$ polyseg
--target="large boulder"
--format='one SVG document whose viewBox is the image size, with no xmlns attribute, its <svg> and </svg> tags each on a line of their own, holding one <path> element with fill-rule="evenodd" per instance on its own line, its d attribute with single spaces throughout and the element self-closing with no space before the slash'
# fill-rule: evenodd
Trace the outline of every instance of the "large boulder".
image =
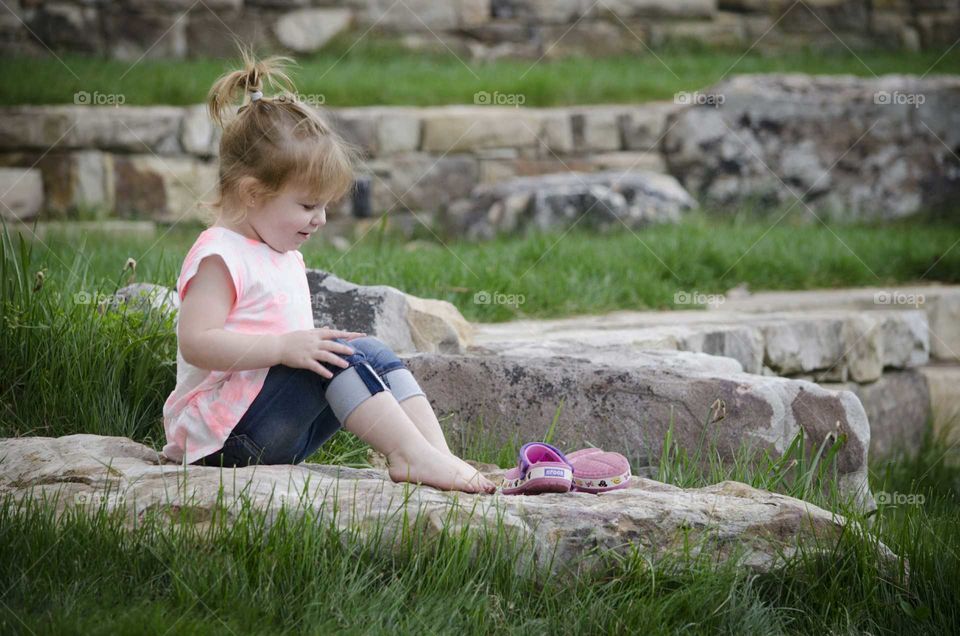
<svg viewBox="0 0 960 636">
<path fill-rule="evenodd" d="M 393 287 L 385 285 L 365 286 L 348 282 L 322 270 L 308 269 L 307 277 L 314 309 L 314 320 L 317 327 L 326 326 L 368 333 L 381 339 L 398 354 L 418 351 L 450 353 L 462 352 L 470 342 L 472 328 L 455 307 L 446 301 L 413 297 Z"/>
<path fill-rule="evenodd" d="M 898 218 L 937 208 L 952 208 L 960 196 L 960 163 L 954 150 L 960 146 L 960 78 L 949 76 L 886 76 L 868 79 L 850 76 L 766 75 L 737 75 L 687 100 L 692 106 L 672 114 L 662 147 L 669 170 L 703 203 L 738 205 L 752 201 L 793 206 L 794 215 L 811 216 L 808 210 L 850 220 Z"/>
<path fill-rule="evenodd" d="M 496 445 L 542 439 L 557 416 L 554 440 L 564 448 L 573 449 L 593 445 L 620 452 L 641 466 L 657 463 L 669 431 L 679 447 L 709 463 L 711 445 L 726 461 L 741 457 L 745 450 L 780 456 L 802 430 L 809 455 L 842 435 L 845 440 L 837 456 L 838 486 L 868 509 L 874 505 L 867 484 L 867 461 L 871 430 L 861 402 L 850 391 L 831 391 L 809 381 L 746 374 L 735 360 L 718 356 L 670 351 L 634 352 L 631 364 L 610 365 L 564 356 L 416 354 L 405 358 L 441 419 L 453 414 L 446 433 L 453 439 L 468 442 L 481 438 L 483 442 Z"/>
<path fill-rule="evenodd" d="M 151 311 L 169 317 L 175 317 L 179 310 L 180 302 L 178 294 L 173 290 L 161 285 L 150 283 L 132 283 L 121 288 L 114 294 L 105 298 L 99 304 L 100 311 L 123 309 L 133 311 Z M 80 302 L 86 299 L 97 299 L 94 295 L 84 292 L 80 292 L 75 295 L 75 299 Z"/>
<path fill-rule="evenodd" d="M 543 230 L 563 229 L 584 219 L 584 225 L 600 229 L 638 228 L 651 224 L 679 221 L 685 212 L 696 207 L 696 201 L 669 175 L 640 170 L 614 171 L 589 173 L 569 172 L 516 178 L 477 186 L 468 198 L 454 203 L 448 209 L 446 219 L 449 231 L 472 238 L 491 238 L 497 234 L 532 228 Z"/>
<path fill-rule="evenodd" d="M 121 511 L 128 528 L 150 516 L 207 526 L 217 510 L 233 518 L 246 504 L 263 511 L 270 524 L 282 510 L 297 517 L 309 511 L 320 522 L 377 542 L 377 549 L 389 550 L 403 533 L 422 532 L 429 537 L 464 530 L 512 542 L 527 565 L 574 573 L 600 563 L 607 554 L 627 555 L 636 550 L 652 561 L 668 555 L 706 556 L 711 562 L 737 557 L 741 565 L 763 572 L 776 568 L 801 550 L 828 557 L 851 528 L 848 519 L 803 501 L 729 481 L 698 489 L 683 489 L 634 476 L 628 488 L 600 495 L 573 493 L 533 496 L 473 495 L 394 483 L 380 470 L 307 464 L 221 468 L 165 463 L 158 451 L 126 438 L 81 434 L 57 438 L 29 437 L 0 440 L 0 494 L 17 500 L 46 498 L 55 503 L 57 519 L 66 512 Z M 888 562 L 896 557 L 880 543 L 881 557 Z M 496 481 L 505 471 L 499 470 L 487 474 Z"/>
</svg>

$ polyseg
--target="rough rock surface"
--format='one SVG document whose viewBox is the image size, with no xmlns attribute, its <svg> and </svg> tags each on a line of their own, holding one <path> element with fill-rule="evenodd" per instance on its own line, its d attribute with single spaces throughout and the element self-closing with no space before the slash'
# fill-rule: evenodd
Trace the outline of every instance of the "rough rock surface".
<svg viewBox="0 0 960 636">
<path fill-rule="evenodd" d="M 447 353 L 461 353 L 469 343 L 472 327 L 451 303 L 439 300 L 418 298 L 386 285 L 364 286 L 351 283 L 321 270 L 307 269 L 307 277 L 314 309 L 314 325 L 365 332 L 381 339 L 397 353 L 420 351 Z"/>
<path fill-rule="evenodd" d="M 932 412 L 931 396 L 926 377 L 919 368 L 899 371 L 889 371 L 876 381 L 863 384 L 852 383 L 832 384 L 822 384 L 826 388 L 852 391 L 861 401 L 867 414 L 871 430 L 870 457 L 885 458 L 903 454 L 910 455 L 920 447 Z"/>
<path fill-rule="evenodd" d="M 671 176 L 642 170 L 616 171 L 612 170 L 593 173 L 566 172 L 518 178 L 477 186 L 468 199 L 455 202 L 448 211 L 447 220 L 453 233 L 471 238 L 492 238 L 496 233 L 517 231 L 531 227 L 541 230 L 565 228 L 585 218 L 584 225 L 602 229 L 638 228 L 654 223 L 677 222 L 685 212 L 697 206 L 696 202 Z"/>
<path fill-rule="evenodd" d="M 179 311 L 179 296 L 172 290 L 164 286 L 151 283 L 134 283 L 119 289 L 112 297 L 107 300 L 104 308 L 116 309 L 125 304 L 128 310 L 140 311 L 148 309 L 161 312 L 168 315 L 172 315 Z"/>
<path fill-rule="evenodd" d="M 593 445 L 623 453 L 639 466 L 656 463 L 671 425 L 676 443 L 692 456 L 700 449 L 704 459 L 713 443 L 724 460 L 733 460 L 745 448 L 779 457 L 802 429 L 810 452 L 841 433 L 846 439 L 837 457 L 838 484 L 841 490 L 855 496 L 864 507 L 873 508 L 867 481 L 867 454 L 870 443 L 870 427 L 861 402 L 849 391 L 829 391 L 811 382 L 743 373 L 739 363 L 729 358 L 671 351 L 634 352 L 632 365 L 610 365 L 559 355 L 544 357 L 509 355 L 451 355 L 417 354 L 404 359 L 418 380 L 440 418 L 453 414 L 447 426 L 448 438 L 470 442 L 481 436 L 487 443 L 498 444 L 543 439 L 560 408 L 553 439 L 563 448 L 573 449 Z"/>
<path fill-rule="evenodd" d="M 960 365 L 931 365 L 920 369 L 926 380 L 926 384 L 930 394 L 930 405 L 934 435 L 943 438 L 949 450 L 948 455 L 953 461 L 960 460 Z"/>
<path fill-rule="evenodd" d="M 126 438 L 83 434 L 56 438 L 32 437 L 0 439 L 0 496 L 56 498 L 58 513 L 80 506 L 84 510 L 124 508 L 127 525 L 148 515 L 188 519 L 195 524 L 208 523 L 219 499 L 232 516 L 244 500 L 264 511 L 271 522 L 282 506 L 296 515 L 308 509 L 324 520 L 371 538 L 381 531 L 381 549 L 388 549 L 392 540 L 418 520 L 429 537 L 445 529 L 496 532 L 499 524 L 517 545 L 530 546 L 521 553 L 534 566 L 576 571 L 594 565 L 601 551 L 627 554 L 635 548 L 651 559 L 674 554 L 689 546 L 694 554 L 722 562 L 742 550 L 740 564 L 763 572 L 778 566 L 802 547 L 828 556 L 849 522 L 842 517 L 803 501 L 729 481 L 698 489 L 683 489 L 634 476 L 628 489 L 599 495 L 571 493 L 521 497 L 469 495 L 391 482 L 381 470 L 362 470 L 312 464 L 265 466 L 230 469 L 162 463 L 157 451 Z M 881 557 L 891 560 L 895 556 L 881 544 Z"/>
<path fill-rule="evenodd" d="M 0 168 L 0 218 L 7 220 L 17 220 L 24 221 L 34 218 L 40 213 L 44 199 L 42 175 L 40 170 L 29 168 Z"/>
<path fill-rule="evenodd" d="M 960 162 L 954 149 L 960 147 L 960 77 L 930 75 L 925 77 L 889 75 L 875 78 L 791 74 L 753 75 L 734 76 L 707 90 L 688 108 L 673 114 L 662 146 L 669 169 L 702 203 L 742 204 L 752 200 L 793 205 L 792 214 L 813 218 L 809 211 L 849 219 L 887 219 L 909 216 L 920 211 L 954 205 L 960 195 Z"/>
</svg>

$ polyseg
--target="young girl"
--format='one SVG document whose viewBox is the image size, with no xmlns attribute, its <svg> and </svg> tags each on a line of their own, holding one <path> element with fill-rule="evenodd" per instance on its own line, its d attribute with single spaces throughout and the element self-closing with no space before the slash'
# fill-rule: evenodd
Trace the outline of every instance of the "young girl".
<svg viewBox="0 0 960 636">
<path fill-rule="evenodd" d="M 315 327 L 303 256 L 298 249 L 325 224 L 325 206 L 350 191 L 358 152 L 333 132 L 320 113 L 286 93 L 270 98 L 262 93 L 265 84 L 295 91 L 281 64 L 291 59 L 277 56 L 260 62 L 244 50 L 245 68 L 225 74 L 214 83 L 207 98 L 210 115 L 223 129 L 220 152 L 218 216 L 213 225 L 202 232 L 185 257 L 177 284 L 181 305 L 178 317 L 177 385 L 164 405 L 165 456 L 180 463 L 210 465 L 295 464 L 303 461 L 342 426 L 387 456 L 391 480 L 418 482 L 439 488 L 492 493 L 496 486 L 449 450 L 435 415 L 422 389 L 401 360 L 380 340 L 360 332 Z M 228 122 L 224 117 L 238 96 L 245 102 Z"/>
</svg>

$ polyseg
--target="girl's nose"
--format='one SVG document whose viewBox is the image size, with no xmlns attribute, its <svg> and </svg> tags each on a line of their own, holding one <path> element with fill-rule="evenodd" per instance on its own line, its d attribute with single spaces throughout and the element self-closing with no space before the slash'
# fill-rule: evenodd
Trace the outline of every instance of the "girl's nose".
<svg viewBox="0 0 960 636">
<path fill-rule="evenodd" d="M 312 226 L 317 227 L 324 225 L 326 221 L 325 214 L 325 208 L 316 214 L 312 220 Z"/>
</svg>

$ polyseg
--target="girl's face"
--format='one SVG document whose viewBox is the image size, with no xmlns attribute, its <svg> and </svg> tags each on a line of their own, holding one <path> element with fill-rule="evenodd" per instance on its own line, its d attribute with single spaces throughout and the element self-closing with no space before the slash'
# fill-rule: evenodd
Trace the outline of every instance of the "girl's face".
<svg viewBox="0 0 960 636">
<path fill-rule="evenodd" d="M 326 223 L 325 209 L 327 202 L 308 198 L 307 189 L 299 185 L 288 184 L 274 197 L 266 201 L 258 199 L 250 210 L 241 226 L 246 230 L 252 230 L 258 239 L 266 243 L 278 252 L 284 252 L 300 248 L 320 227 Z"/>
</svg>

